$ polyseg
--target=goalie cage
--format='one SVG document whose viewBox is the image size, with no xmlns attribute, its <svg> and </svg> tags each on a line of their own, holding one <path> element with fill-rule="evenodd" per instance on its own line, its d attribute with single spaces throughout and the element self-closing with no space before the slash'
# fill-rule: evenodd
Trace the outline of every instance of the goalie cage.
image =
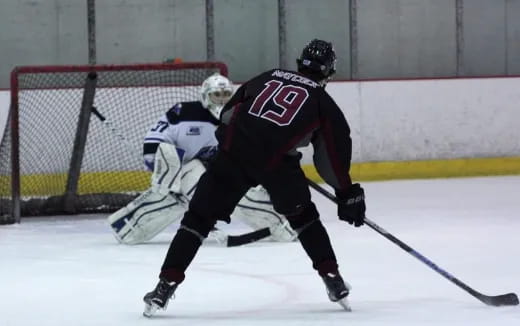
<svg viewBox="0 0 520 326">
<path fill-rule="evenodd" d="M 15 68 L 11 74 L 11 105 L 4 135 L 0 139 L 0 224 L 19 222 L 21 216 L 25 216 L 112 212 L 124 206 L 142 191 L 149 187 L 150 173 L 145 171 L 141 156 L 143 139 L 147 131 L 156 120 L 177 102 L 199 100 L 198 89 L 203 80 L 215 72 L 227 76 L 227 65 L 217 62 L 193 63 L 79 66 L 43 66 Z M 90 112 L 93 105 L 115 124 L 117 129 L 124 134 L 126 145 L 121 141 Z"/>
</svg>

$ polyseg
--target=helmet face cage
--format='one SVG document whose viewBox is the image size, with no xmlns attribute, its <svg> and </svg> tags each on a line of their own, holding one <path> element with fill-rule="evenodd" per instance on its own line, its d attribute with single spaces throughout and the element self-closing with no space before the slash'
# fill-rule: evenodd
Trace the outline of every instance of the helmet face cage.
<svg viewBox="0 0 520 326">
<path fill-rule="evenodd" d="M 308 74 L 316 79 L 321 83 L 326 83 L 336 71 L 336 55 L 332 43 L 322 40 L 314 39 L 305 46 L 299 59 L 297 59 L 298 71 Z"/>
<path fill-rule="evenodd" d="M 229 79 L 217 73 L 205 79 L 202 85 L 200 90 L 201 102 L 204 107 L 207 108 L 210 112 L 216 119 L 220 119 L 220 114 L 224 106 L 229 100 L 233 94 L 233 86 Z"/>
<path fill-rule="evenodd" d="M 211 104 L 220 105 L 225 105 L 229 100 L 233 94 L 232 90 L 226 89 L 214 89 L 208 92 L 209 101 Z"/>
</svg>

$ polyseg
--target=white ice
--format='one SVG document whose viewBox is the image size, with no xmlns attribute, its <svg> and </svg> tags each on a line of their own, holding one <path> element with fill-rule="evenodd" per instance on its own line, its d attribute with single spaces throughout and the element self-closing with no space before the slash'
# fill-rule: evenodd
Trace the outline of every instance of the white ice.
<svg viewBox="0 0 520 326">
<path fill-rule="evenodd" d="M 210 242 L 204 245 L 187 272 L 187 277 L 166 311 L 161 311 L 151 320 L 142 316 L 144 294 L 155 286 L 159 269 L 174 231 L 169 229 L 149 244 L 130 247 L 117 244 L 105 222 L 105 215 L 23 219 L 20 225 L 0 226 L 0 326 L 151 325 L 188 325 L 193 326 L 248 325 L 386 325 L 485 325 L 520 326 L 520 307 L 487 307 L 368 227 L 354 228 L 336 218 L 335 206 L 317 193 L 312 193 L 337 254 L 342 275 L 353 287 L 350 297 L 353 313 L 344 312 L 338 305 L 328 301 L 324 287 L 299 244 L 259 243 L 237 248 L 224 248 Z M 520 291 L 520 176 L 502 177 L 401 181 L 364 183 L 367 196 L 367 215 L 375 222 L 461 280 L 482 293 L 492 295 Z M 242 224 L 235 222 L 225 228 L 230 233 L 239 233 L 246 230 Z"/>
</svg>

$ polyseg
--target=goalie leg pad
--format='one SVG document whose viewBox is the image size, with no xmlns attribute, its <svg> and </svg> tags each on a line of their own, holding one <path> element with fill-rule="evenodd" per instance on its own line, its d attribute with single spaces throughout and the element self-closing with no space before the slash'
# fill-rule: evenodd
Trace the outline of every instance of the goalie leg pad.
<svg viewBox="0 0 520 326">
<path fill-rule="evenodd" d="M 270 229 L 271 235 L 269 239 L 273 241 L 284 242 L 294 241 L 297 237 L 297 233 L 292 229 L 287 220 L 283 215 L 277 213 L 274 209 L 267 192 L 262 186 L 258 186 L 250 189 L 240 201 L 232 215 L 232 218 L 238 218 L 246 224 L 254 229 L 259 229 L 267 227 Z"/>
<path fill-rule="evenodd" d="M 198 183 L 201 176 L 205 173 L 206 169 L 200 160 L 195 159 L 190 161 L 183 166 L 181 170 L 181 179 L 180 192 L 189 202 L 192 198 Z"/>
<path fill-rule="evenodd" d="M 180 175 L 181 167 L 181 163 L 175 146 L 164 142 L 159 145 L 155 158 L 154 169 L 151 180 L 152 186 L 156 188 L 158 192 L 165 194 L 171 191 L 175 193 L 179 193 L 181 188 L 181 180 Z"/>
<path fill-rule="evenodd" d="M 178 199 L 177 197 L 171 194 L 162 194 L 150 189 L 149 189 L 126 206 L 122 208 L 108 217 L 108 221 L 118 241 L 124 244 L 137 244 L 145 242 L 151 239 L 167 227 L 167 226 L 180 219 L 186 210 L 186 204 Z"/>
</svg>

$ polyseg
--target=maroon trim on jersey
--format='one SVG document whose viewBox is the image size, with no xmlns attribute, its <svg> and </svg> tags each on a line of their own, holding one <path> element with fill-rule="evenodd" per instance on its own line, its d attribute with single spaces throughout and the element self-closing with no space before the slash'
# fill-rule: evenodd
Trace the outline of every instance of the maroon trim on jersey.
<svg viewBox="0 0 520 326">
<path fill-rule="evenodd" d="M 343 171 L 342 169 L 341 162 L 338 156 L 338 153 L 334 145 L 334 137 L 330 120 L 327 119 L 322 122 L 324 141 L 325 139 L 325 144 L 330 160 L 334 174 L 335 174 L 341 189 L 347 189 L 352 183 L 348 171 Z M 346 173 L 346 178 L 344 177 Z"/>
<path fill-rule="evenodd" d="M 229 122 L 228 126 L 226 130 L 225 140 L 224 141 L 223 148 L 228 151 L 230 150 L 231 142 L 234 134 L 235 126 L 235 122 L 239 108 L 240 104 L 243 104 L 240 102 L 235 105 L 232 107 L 233 113 Z"/>
<path fill-rule="evenodd" d="M 284 83 L 276 80 L 270 80 L 263 86 L 267 86 L 261 92 L 255 99 L 249 110 L 249 113 L 255 116 L 260 116 L 264 107 L 266 103 Z"/>
<path fill-rule="evenodd" d="M 285 154 L 295 147 L 303 138 L 315 129 L 319 127 L 320 123 L 318 119 L 310 124 L 299 133 L 287 142 L 274 156 L 268 163 L 268 169 L 274 168 L 278 164 L 282 158 L 284 154 Z"/>
</svg>

